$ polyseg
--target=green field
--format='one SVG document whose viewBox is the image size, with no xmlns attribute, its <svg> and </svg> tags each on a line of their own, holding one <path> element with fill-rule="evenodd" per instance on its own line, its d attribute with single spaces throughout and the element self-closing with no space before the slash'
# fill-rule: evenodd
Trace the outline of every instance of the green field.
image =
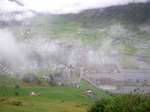
<svg viewBox="0 0 150 112">
<path fill-rule="evenodd" d="M 84 81 L 81 82 L 81 86 L 80 88 L 76 88 L 59 86 L 36 86 L 38 85 L 32 86 L 28 85 L 24 86 L 20 86 L 19 88 L 15 88 L 14 84 L 13 86 L 9 85 L 10 86 L 4 86 L 4 83 L 9 82 L 5 81 L 6 82 L 2 81 L 4 82 L 0 84 L 0 112 L 86 112 L 86 111 L 93 103 L 96 100 L 103 97 L 109 97 L 107 98 L 111 97 L 104 92 L 99 90 L 95 87 Z M 94 97 L 90 97 L 85 95 L 85 91 L 88 89 L 92 90 L 95 94 Z M 31 92 L 33 91 L 40 94 L 40 96 L 29 96 L 30 91 Z M 17 97 L 16 95 L 17 92 Z"/>
</svg>

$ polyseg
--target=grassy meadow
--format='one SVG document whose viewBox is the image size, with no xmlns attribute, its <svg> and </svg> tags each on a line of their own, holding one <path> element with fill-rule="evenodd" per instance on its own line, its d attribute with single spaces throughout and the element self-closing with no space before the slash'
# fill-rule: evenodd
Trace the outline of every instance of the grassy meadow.
<svg viewBox="0 0 150 112">
<path fill-rule="evenodd" d="M 49 86 L 29 85 L 20 83 L 19 87 L 15 87 L 15 86 L 12 80 L 11 82 L 10 79 L 6 79 L 9 81 L 3 80 L 3 83 L 0 83 L 0 112 L 86 112 L 87 110 L 94 102 L 96 100 L 103 97 L 109 97 L 107 98 L 111 97 L 104 92 L 99 90 L 95 87 L 91 85 L 85 81 L 82 81 L 81 84 L 80 88 L 76 88 L 61 86 Z M 85 91 L 89 89 L 91 90 L 96 94 L 92 97 L 88 97 L 90 96 L 85 95 Z M 29 93 L 31 92 L 33 91 L 40 94 L 40 96 L 30 96 Z M 4 85 L 4 83 L 6 83 L 9 85 Z"/>
</svg>

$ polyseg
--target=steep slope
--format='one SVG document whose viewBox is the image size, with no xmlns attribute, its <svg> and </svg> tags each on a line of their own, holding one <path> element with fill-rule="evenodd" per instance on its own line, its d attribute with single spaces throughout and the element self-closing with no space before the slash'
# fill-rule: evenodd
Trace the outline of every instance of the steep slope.
<svg viewBox="0 0 150 112">
<path fill-rule="evenodd" d="M 119 22 L 127 24 L 128 22 L 128 25 L 140 25 L 144 23 L 149 23 L 150 21 L 150 13 L 149 15 L 150 7 L 150 2 L 146 3 L 131 3 L 127 5 L 121 5 L 108 7 L 104 8 L 94 9 L 83 11 L 79 14 L 72 14 L 64 15 L 65 18 L 69 20 L 69 19 L 75 21 L 80 22 L 85 25 L 89 25 L 88 24 L 95 27 L 95 26 L 99 26 L 106 27 L 106 25 L 110 25 L 114 23 L 115 22 Z"/>
<path fill-rule="evenodd" d="M 44 14 L 36 13 L 36 16 L 30 19 L 26 19 L 22 21 L 20 25 L 13 24 L 11 27 L 6 27 L 10 30 L 17 41 L 14 42 L 17 43 L 17 50 L 13 53 L 7 52 L 11 54 L 11 59 L 9 56 L 1 58 L 2 62 L 6 59 L 10 59 L 8 63 L 9 67 L 8 72 L 17 71 L 17 73 L 32 72 L 37 73 L 41 69 L 47 69 L 49 75 L 51 70 L 56 69 L 61 69 L 61 71 L 70 71 L 74 74 L 78 74 L 80 77 L 92 82 L 93 83 L 99 82 L 99 79 L 107 78 L 111 78 L 117 80 L 124 80 L 128 82 L 128 79 L 131 79 L 133 83 L 136 80 L 150 80 L 150 40 L 149 36 L 150 20 L 150 2 L 147 3 L 137 3 L 125 5 L 108 7 L 108 8 L 87 10 L 82 12 L 78 14 L 68 14 L 56 15 Z M 71 73 L 69 76 L 73 76 Z M 106 83 L 110 83 L 107 80 Z M 19 52 L 20 55 L 16 54 Z M 73 81 L 75 80 L 71 79 Z"/>
</svg>

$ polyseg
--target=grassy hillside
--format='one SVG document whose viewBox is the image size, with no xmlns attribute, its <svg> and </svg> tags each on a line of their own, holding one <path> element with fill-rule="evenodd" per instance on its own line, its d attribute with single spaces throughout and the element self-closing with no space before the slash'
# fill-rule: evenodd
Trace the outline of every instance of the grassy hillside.
<svg viewBox="0 0 150 112">
<path fill-rule="evenodd" d="M 15 87 L 16 84 L 21 83 L 21 79 L 20 81 L 17 77 L 13 76 L 1 75 L 0 73 L 0 87 L 6 86 L 9 87 Z"/>
<path fill-rule="evenodd" d="M 111 97 L 104 92 L 99 90 L 95 87 L 84 81 L 81 82 L 81 87 L 79 88 L 75 88 L 59 86 L 52 86 L 54 87 L 48 86 L 44 86 L 46 87 L 36 85 L 32 86 L 21 86 L 18 88 L 11 86 L 4 85 L 6 81 L 0 87 L 0 112 L 25 112 L 72 112 L 70 111 L 77 112 L 86 112 L 87 108 L 97 99 L 104 97 L 107 98 Z M 87 96 L 85 93 L 89 89 L 93 91 L 95 95 L 92 97 Z M 29 96 L 30 91 L 31 92 L 33 91 L 40 94 L 40 96 Z M 17 92 L 17 97 L 16 95 Z"/>
</svg>

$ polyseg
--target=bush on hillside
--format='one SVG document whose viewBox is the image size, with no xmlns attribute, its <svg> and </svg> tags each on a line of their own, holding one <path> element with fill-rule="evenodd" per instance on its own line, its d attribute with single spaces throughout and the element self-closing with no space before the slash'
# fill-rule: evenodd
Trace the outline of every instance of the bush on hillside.
<svg viewBox="0 0 150 112">
<path fill-rule="evenodd" d="M 29 83 L 33 83 L 41 85 L 39 84 L 41 84 L 41 80 L 34 74 L 30 73 L 26 74 L 25 74 L 22 79 L 24 82 Z"/>
<path fill-rule="evenodd" d="M 140 94 L 135 95 L 131 94 L 126 94 L 128 95 L 120 95 L 113 98 L 109 100 L 103 100 L 105 99 L 96 102 L 90 109 L 90 110 L 87 111 L 90 112 L 150 112 L 150 96 L 148 95 L 138 95 Z"/>
<path fill-rule="evenodd" d="M 90 108 L 91 109 L 87 111 L 89 112 L 104 112 L 106 107 L 105 107 L 109 101 L 108 99 L 100 99 L 100 100 L 95 102 L 95 104 Z"/>
</svg>

